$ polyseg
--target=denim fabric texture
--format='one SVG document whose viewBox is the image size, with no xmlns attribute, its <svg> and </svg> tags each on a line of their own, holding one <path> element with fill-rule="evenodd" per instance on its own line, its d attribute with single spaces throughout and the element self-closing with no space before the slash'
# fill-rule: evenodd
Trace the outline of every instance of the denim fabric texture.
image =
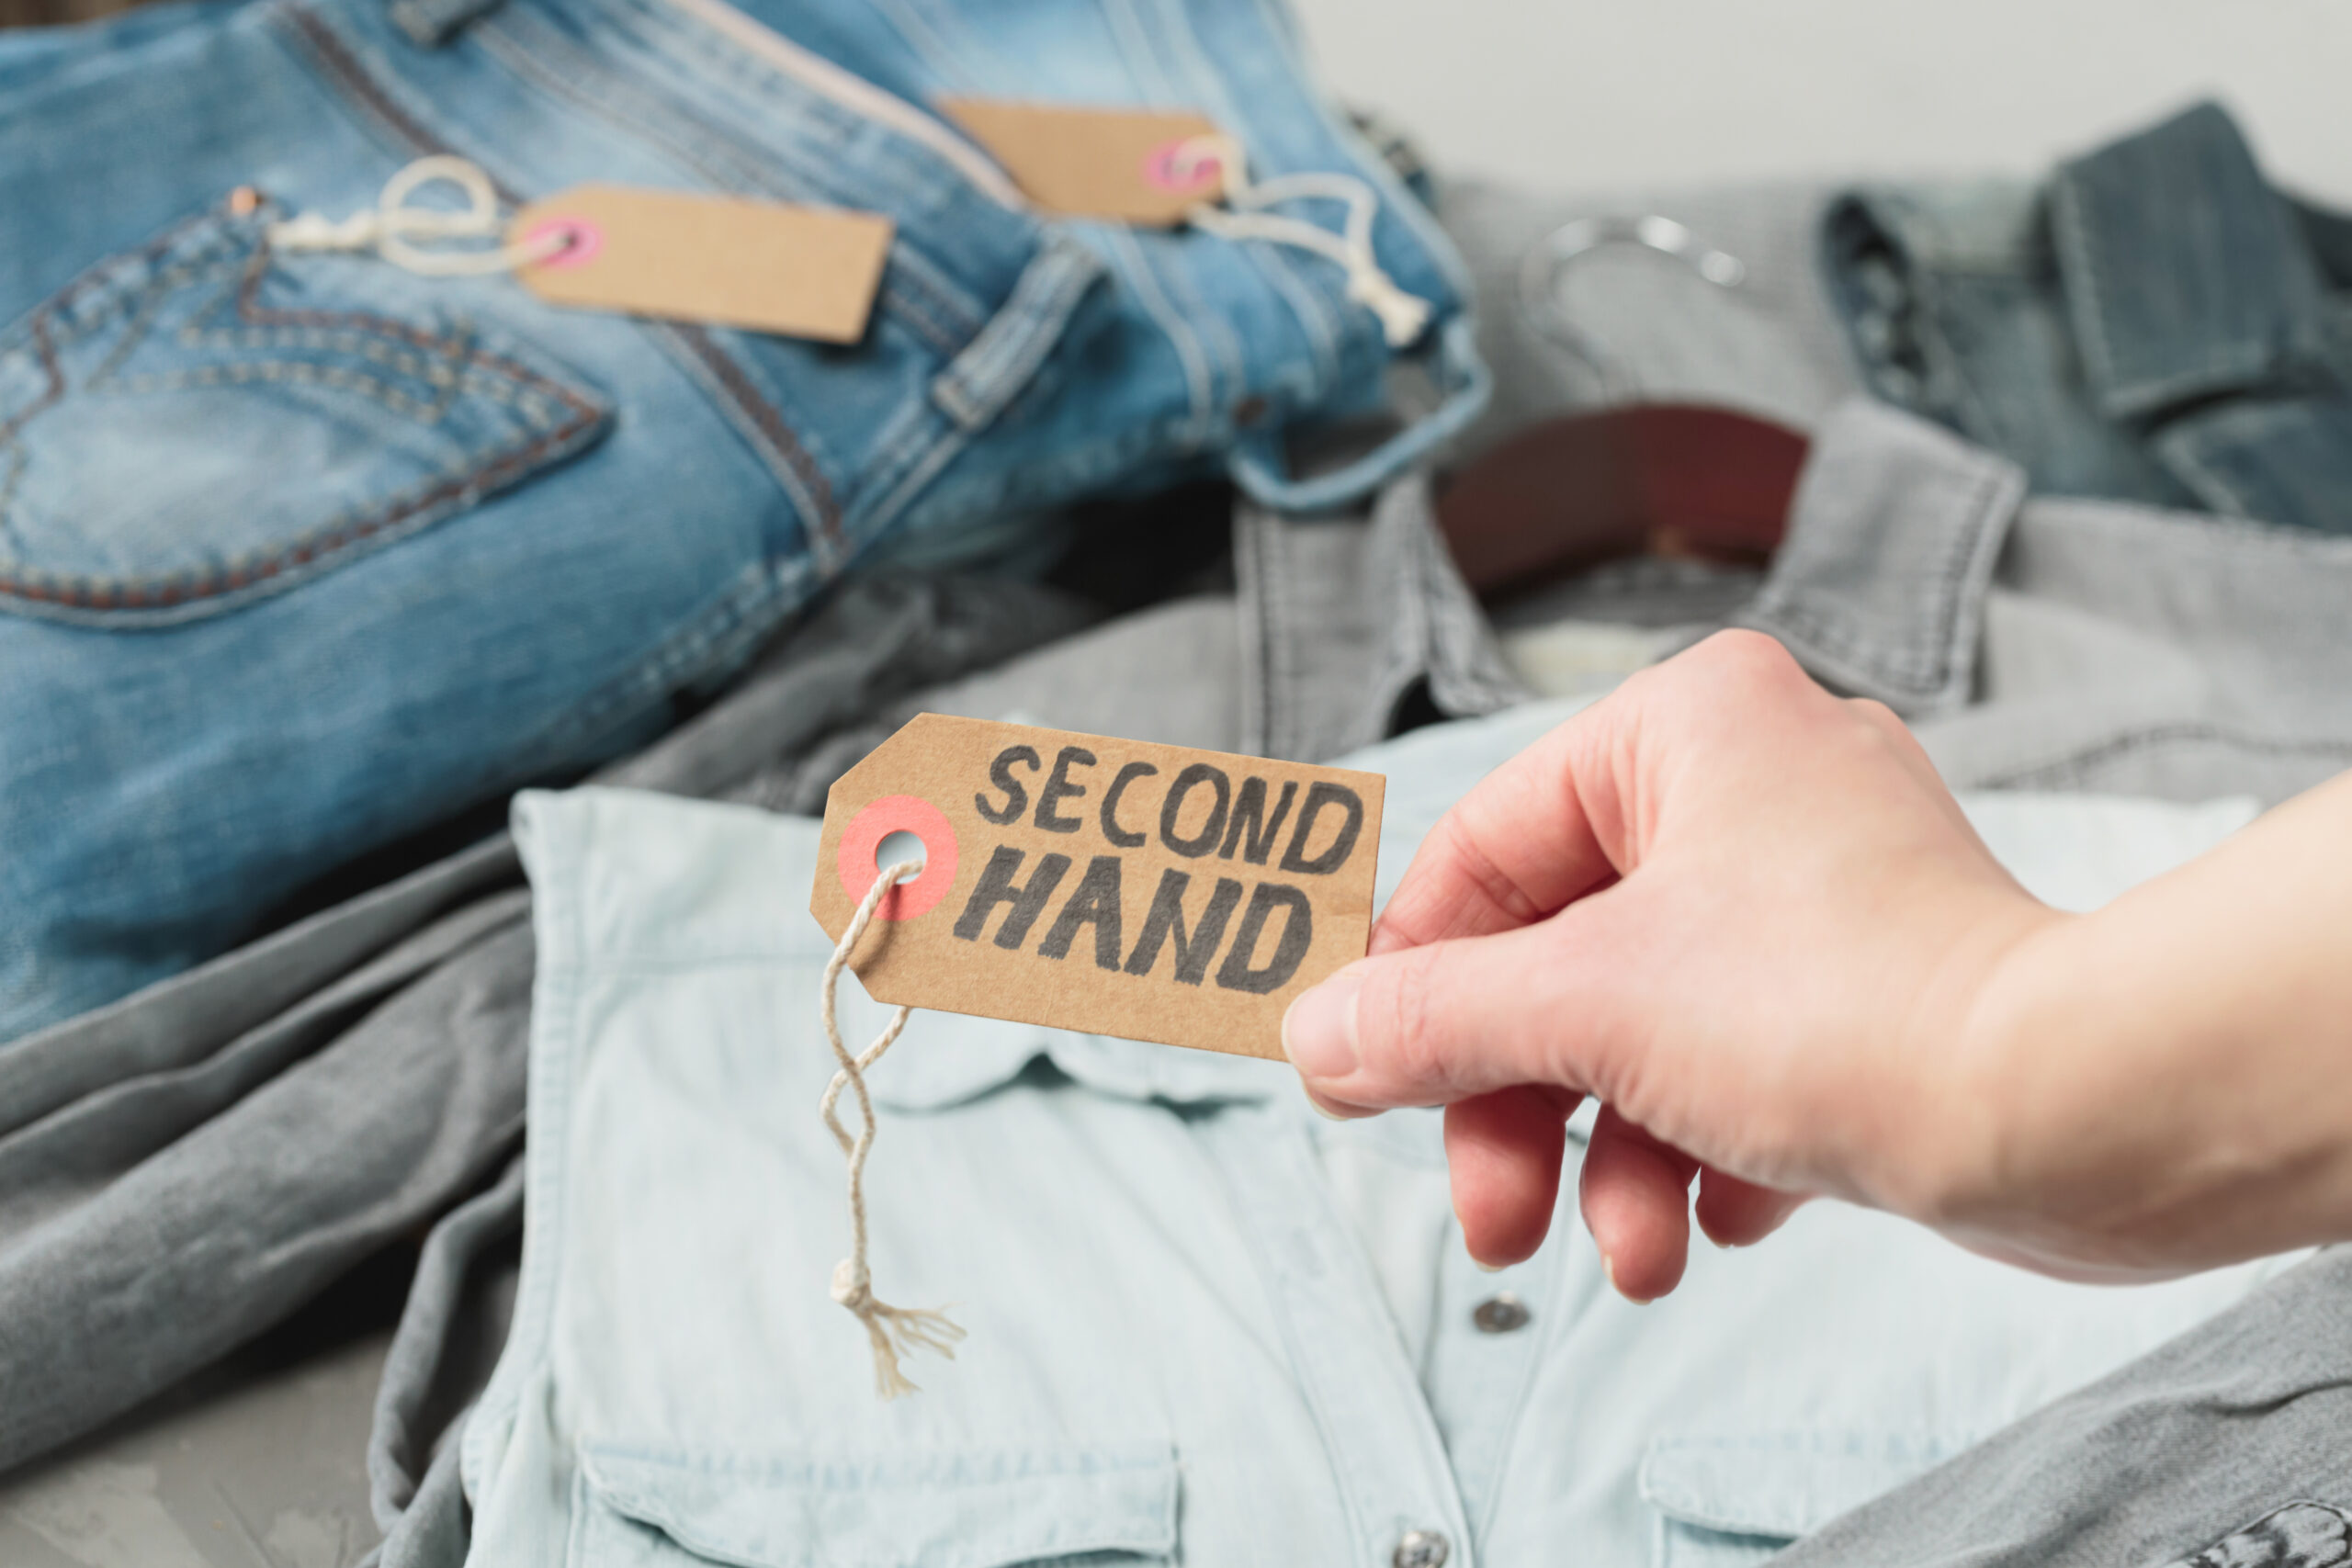
<svg viewBox="0 0 2352 1568">
<path fill-rule="evenodd" d="M 2207 104 L 2065 164 L 2040 187 L 2005 183 L 1860 190 L 1832 204 L 1822 227 L 1826 282 L 1871 391 L 2018 461 L 2037 493 L 2134 501 L 2340 534 L 2352 532 L 2352 260 L 2342 240 L 2345 219 L 2293 202 L 2267 186 L 2240 130 L 2220 107 Z"/>
<path fill-rule="evenodd" d="M 956 95 L 1200 110 L 1239 139 L 1250 152 L 1254 178 L 1298 168 L 1337 168 L 1365 181 L 1381 199 L 1372 235 L 1384 267 L 1407 291 L 1442 304 L 1420 352 L 1443 397 L 1438 412 L 1340 470 L 1306 476 L 1288 471 L 1280 432 L 1302 414 L 1361 411 L 1378 402 L 1377 377 L 1388 358 L 1369 314 L 1341 299 L 1336 269 L 1280 246 L 1209 246 L 1200 235 L 1167 236 L 1097 223 L 1071 225 L 1106 262 L 1137 306 L 1126 327 L 1143 342 L 1159 377 L 1181 375 L 1192 422 L 1236 446 L 1232 475 L 1260 502 L 1291 511 L 1343 506 L 1438 446 L 1480 412 L 1488 382 L 1466 313 L 1470 280 L 1436 220 L 1390 164 L 1329 110 L 1306 58 L 1294 19 L 1279 0 L 1180 0 L 1148 6 L 1095 0 L 746 0 L 746 11 L 849 72 L 917 105 Z M 1082 408 L 1072 412 L 1077 430 L 1097 441 L 1125 426 Z M 1337 222 L 1333 203 L 1300 204 L 1300 215 Z"/>
<path fill-rule="evenodd" d="M 2352 1249 L 2335 1247 L 2270 1282 L 2232 1311 L 1832 1525 L 1781 1559 L 1781 1568 L 2085 1568 L 2125 1562 L 2181 1568 L 2313 1568 L 2344 1561 L 2347 1538 L 2340 1510 L 2352 1506 L 2352 1453 L 2343 1436 L 2352 1426 Z M 2314 1511 L 2301 1523 L 2320 1527 L 2297 1553 L 2285 1541 L 2228 1539 L 2299 1504 Z"/>
<path fill-rule="evenodd" d="M 1408 1204 L 1369 1248 L 1330 1175 L 1335 1144 L 1426 1181 L 1443 1168 L 1435 1112 L 1338 1126 L 1312 1116 L 1281 1065 L 923 1012 L 872 1077 L 882 1123 L 866 1179 L 877 1289 L 894 1302 L 950 1303 L 970 1333 L 955 1361 L 915 1360 L 920 1396 L 878 1402 L 865 1337 L 826 1289 L 846 1241 L 841 1156 L 814 1111 L 832 1063 L 818 1028 L 816 986 L 831 944 L 804 913 L 818 825 L 743 809 L 597 790 L 524 796 L 516 818 L 538 927 L 523 1277 L 506 1354 L 464 1434 L 475 1563 L 680 1568 L 862 1562 L 970 1567 L 1059 1560 L 1385 1563 L 1414 1530 L 1443 1538 L 1450 1564 L 1583 1562 L 1747 1562 L 2241 1298 L 2266 1272 L 2254 1267 L 2133 1291 L 2074 1287 L 2005 1269 L 1886 1217 L 1817 1204 L 1765 1248 L 1701 1253 L 1677 1295 L 1644 1309 L 1613 1299 L 1567 1200 L 1554 1240 L 1531 1261 L 1489 1276 L 1472 1267 L 1440 1203 L 1422 1246 Z M 2096 903 L 2215 841 L 2252 808 L 2024 797 L 1971 803 L 1981 830 L 2027 883 L 2071 906 Z M 1380 854 L 1384 893 L 1447 804 L 1566 713 L 1544 706 L 1427 728 L 1351 759 L 1390 779 Z M 887 1012 L 843 984 L 844 1034 L 865 1039 Z M 1474 1310 L 1505 1292 L 1525 1311 L 1517 1327 L 1481 1331 Z"/>
<path fill-rule="evenodd" d="M 1428 480 L 1417 477 L 1388 488 L 1363 518 L 1289 519 L 1257 506 L 1243 509 L 1235 534 L 1242 710 L 1241 752 L 1308 761 L 1325 761 L 1437 717 L 1478 716 L 1510 705 L 1528 695 L 1502 660 L 1477 602 L 1462 581 L 1438 531 Z"/>
<path fill-rule="evenodd" d="M 1021 7 L 1045 31 L 1015 41 L 988 6 L 958 24 L 999 39 L 986 85 L 1001 96 L 1200 105 L 1242 140 L 1261 177 L 1309 168 L 1352 174 L 1380 196 L 1380 264 L 1437 311 L 1418 350 L 1453 393 L 1443 409 L 1344 472 L 1300 480 L 1273 461 L 1283 431 L 1363 405 L 1392 352 L 1331 263 L 1252 242 L 1044 220 L 923 103 L 941 80 L 910 6 L 768 2 L 754 12 L 798 44 L 705 0 L 266 1 L 173 7 L 57 42 L 0 44 L 0 205 L 20 217 L 1 244 L 0 497 L 0 1040 L 110 1000 L 268 930 L 325 871 L 532 781 L 568 777 L 646 743 L 731 675 L 786 615 L 884 541 L 933 540 L 933 563 L 1019 545 L 1060 502 L 1157 484 L 1225 462 L 1275 502 L 1313 504 L 1361 491 L 1470 414 L 1483 385 L 1443 234 L 1305 81 L 1284 18 L 1256 0 L 1188 0 L 1135 29 L 1123 5 Z M 594 180 L 851 207 L 889 216 L 897 231 L 865 338 L 847 347 L 550 308 L 509 278 L 422 278 L 369 255 L 273 251 L 267 226 L 294 212 L 352 213 L 411 159 L 447 152 L 473 160 L 510 202 Z"/>
</svg>

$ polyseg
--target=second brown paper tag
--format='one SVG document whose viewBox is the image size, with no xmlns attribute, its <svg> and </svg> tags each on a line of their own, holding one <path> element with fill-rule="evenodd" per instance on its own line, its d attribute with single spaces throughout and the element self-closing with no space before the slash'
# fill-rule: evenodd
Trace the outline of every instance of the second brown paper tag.
<svg viewBox="0 0 2352 1568">
<path fill-rule="evenodd" d="M 1370 928 L 1385 780 L 1376 774 L 967 718 L 920 715 L 831 786 L 810 910 L 837 942 L 877 875 L 877 850 L 896 832 L 921 839 L 924 870 L 885 896 L 849 964 L 876 1000 L 1278 1059 L 1281 1018 L 1296 994 L 1365 953 Z"/>
<path fill-rule="evenodd" d="M 1195 206 L 1218 200 L 1227 176 L 1211 145 L 1221 139 L 1215 122 L 1196 113 L 1065 106 L 960 97 L 943 100 L 940 106 L 1006 170 L 1025 195 L 1048 212 L 1153 226 L 1179 225 Z"/>
</svg>

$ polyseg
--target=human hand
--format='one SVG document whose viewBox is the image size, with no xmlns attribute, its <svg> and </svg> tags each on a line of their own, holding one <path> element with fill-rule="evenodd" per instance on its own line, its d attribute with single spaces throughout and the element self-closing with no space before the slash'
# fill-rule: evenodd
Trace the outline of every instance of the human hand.
<svg viewBox="0 0 2352 1568">
<path fill-rule="evenodd" d="M 1588 1093 L 1604 1103 L 1581 1168 L 1581 1209 L 1618 1290 L 1639 1301 L 1670 1292 L 1685 1267 L 1690 1213 L 1719 1244 L 1758 1241 L 1809 1194 L 1832 1194 L 1937 1224 L 1962 1193 L 1982 1193 L 2000 1140 L 1999 1055 L 1981 1023 L 2003 966 L 2064 917 L 2033 899 L 1992 859 L 1908 730 L 1883 705 L 1830 696 L 1768 637 L 1727 632 L 1632 680 L 1484 780 L 1440 822 L 1412 863 L 1373 934 L 1369 957 L 1298 998 L 1285 1021 L 1285 1046 L 1318 1105 L 1337 1115 L 1442 1102 L 1454 1201 L 1472 1256 L 1493 1264 L 1523 1259 L 1544 1240 L 1557 1195 L 1567 1117 Z"/>
</svg>

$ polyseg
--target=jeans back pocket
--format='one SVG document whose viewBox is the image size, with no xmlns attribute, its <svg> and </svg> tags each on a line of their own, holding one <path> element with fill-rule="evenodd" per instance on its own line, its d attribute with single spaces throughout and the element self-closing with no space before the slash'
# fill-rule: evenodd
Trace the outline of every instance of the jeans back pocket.
<svg viewBox="0 0 2352 1568">
<path fill-rule="evenodd" d="M 273 210 L 209 212 L 90 269 L 0 337 L 0 612 L 120 627 L 182 624 L 277 592 L 434 525 L 595 441 L 610 424 L 610 405 L 565 367 L 458 309 L 459 286 L 413 277 L 369 256 L 273 254 L 266 238 Z"/>
</svg>

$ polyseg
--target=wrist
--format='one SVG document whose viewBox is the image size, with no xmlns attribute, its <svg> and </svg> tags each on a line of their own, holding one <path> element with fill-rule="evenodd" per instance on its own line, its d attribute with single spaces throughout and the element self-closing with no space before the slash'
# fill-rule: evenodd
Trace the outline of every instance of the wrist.
<svg viewBox="0 0 2352 1568">
<path fill-rule="evenodd" d="M 1946 1088 L 1950 1129 L 1914 1215 L 1970 1247 L 2053 1274 L 2086 1280 L 2130 1280 L 2172 1275 L 2352 1235 L 2352 1101 L 2332 1063 L 2314 1060 L 2253 1005 L 2213 986 L 2209 954 L 2180 952 L 2151 901 L 2127 898 L 2091 915 L 2056 917 L 2030 932 L 1992 964 L 1957 1033 Z"/>
<path fill-rule="evenodd" d="M 1935 978 L 1922 992 L 1903 1052 L 1921 1067 L 1910 1084 L 1891 1090 L 1911 1096 L 1910 1134 L 1902 1141 L 1906 1157 L 1890 1173 L 1885 1208 L 1951 1235 L 1981 1225 L 2028 1201 L 2042 1163 L 2037 1156 L 2045 1127 L 2069 1119 L 2058 1095 L 2078 1096 L 2089 1087 L 2071 1077 L 2056 1084 L 2037 1081 L 2053 1037 L 2066 1032 L 2057 1018 L 2082 917 L 2050 908 L 2020 894 L 1988 909 L 1946 944 Z"/>
</svg>

